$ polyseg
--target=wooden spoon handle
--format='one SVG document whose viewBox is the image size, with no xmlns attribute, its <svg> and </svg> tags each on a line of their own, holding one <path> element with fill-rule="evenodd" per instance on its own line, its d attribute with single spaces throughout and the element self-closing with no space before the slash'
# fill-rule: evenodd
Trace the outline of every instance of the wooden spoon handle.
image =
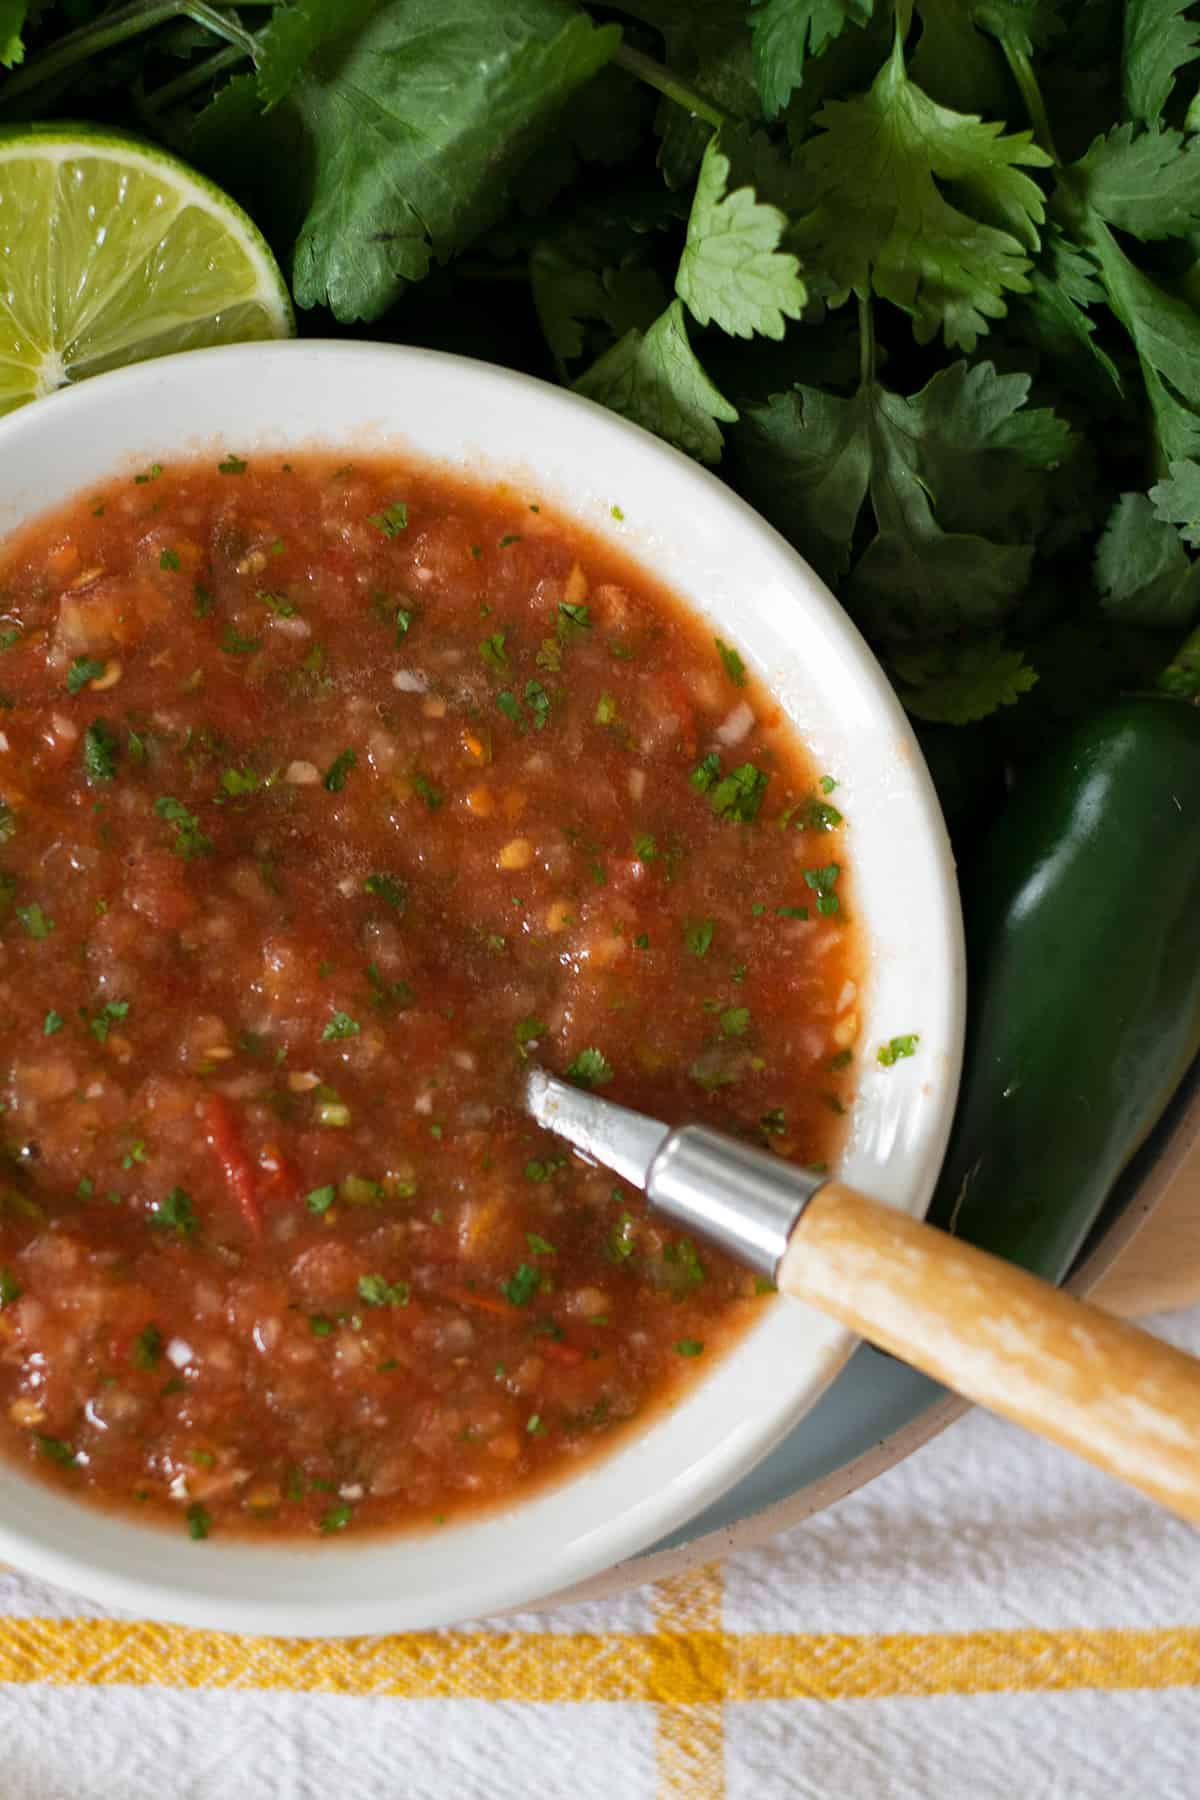
<svg viewBox="0 0 1200 1800">
<path fill-rule="evenodd" d="M 1200 1361 L 1005 1262 L 831 1180 L 814 1194 L 793 1233 L 778 1272 L 779 1289 L 814 1305 L 950 1388 L 1085 1458 L 1192 1522 L 1200 1523 Z"/>
</svg>

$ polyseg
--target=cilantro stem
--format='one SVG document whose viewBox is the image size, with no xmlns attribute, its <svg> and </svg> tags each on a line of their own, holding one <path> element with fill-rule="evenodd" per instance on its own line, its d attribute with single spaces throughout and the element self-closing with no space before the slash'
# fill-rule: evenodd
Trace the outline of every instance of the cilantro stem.
<svg viewBox="0 0 1200 1800">
<path fill-rule="evenodd" d="M 1000 45 L 1026 108 L 1036 141 L 1058 166 L 1059 160 L 1041 90 L 1030 59 L 1025 50 L 1013 44 L 1005 37 L 1000 37 Z"/>
<path fill-rule="evenodd" d="M 244 55 L 257 62 L 258 45 L 255 37 L 238 22 L 204 0 L 183 0 L 180 10 L 186 16 L 232 46 L 238 46 Z"/>
<path fill-rule="evenodd" d="M 857 301 L 860 341 L 860 388 L 866 388 L 874 382 L 876 377 L 876 345 L 870 299 L 869 295 L 857 294 Z"/>
<path fill-rule="evenodd" d="M 711 101 L 679 79 L 673 72 L 646 55 L 623 43 L 614 52 L 612 61 L 692 114 L 704 120 L 717 129 L 731 122 L 729 116 Z"/>
<path fill-rule="evenodd" d="M 156 0 L 150 5 L 144 0 L 131 0 L 131 4 L 118 9 L 99 21 L 66 34 L 47 52 L 31 57 L 19 71 L 4 80 L 2 101 L 8 101 L 58 75 L 86 58 L 148 31 L 178 16 L 182 10 L 181 0 Z"/>
<path fill-rule="evenodd" d="M 231 44 L 220 51 L 196 64 L 173 80 L 155 89 L 145 97 L 144 105 L 147 113 L 152 115 L 185 98 L 192 92 L 205 86 L 216 76 L 245 60 L 245 53 L 240 46 Z"/>
<path fill-rule="evenodd" d="M 100 19 L 66 34 L 42 54 L 34 55 L 15 73 L 5 78 L 0 96 L 0 106 L 40 87 L 92 57 L 183 15 L 237 47 L 242 54 L 253 56 L 257 47 L 253 35 L 205 0 L 130 0 L 129 4 L 112 11 Z M 267 4 L 269 0 L 248 0 L 249 4 Z"/>
</svg>

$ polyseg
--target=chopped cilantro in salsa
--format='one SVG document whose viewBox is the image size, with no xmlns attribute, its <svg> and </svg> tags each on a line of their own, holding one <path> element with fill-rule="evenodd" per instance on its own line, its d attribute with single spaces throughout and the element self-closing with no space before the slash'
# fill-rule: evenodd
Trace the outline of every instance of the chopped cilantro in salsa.
<svg viewBox="0 0 1200 1800">
<path fill-rule="evenodd" d="M 174 796 L 160 796 L 155 802 L 155 811 L 160 818 L 176 827 L 175 836 L 171 846 L 175 853 L 186 861 L 211 853 L 213 849 L 213 841 L 201 830 L 198 817 L 192 813 Z"/>
<path fill-rule="evenodd" d="M 734 686 L 741 688 L 746 685 L 746 675 L 745 666 L 738 652 L 723 642 L 718 636 L 714 641 L 726 674 Z"/>
<path fill-rule="evenodd" d="M 150 1215 L 150 1223 L 163 1231 L 170 1231 L 182 1238 L 189 1238 L 199 1230 L 199 1221 L 191 1197 L 180 1187 L 176 1186 L 161 1200 L 153 1205 Z"/>
<path fill-rule="evenodd" d="M 757 817 L 767 785 L 768 776 L 752 764 L 748 763 L 740 766 L 724 777 L 714 786 L 710 795 L 710 805 L 717 816 L 741 823 L 752 823 Z"/>
<path fill-rule="evenodd" d="M 88 684 L 101 678 L 108 667 L 105 661 L 80 655 L 73 660 L 68 671 L 66 686 L 71 695 L 76 695 Z"/>
<path fill-rule="evenodd" d="M 382 510 L 368 515 L 368 522 L 387 539 L 393 539 L 408 526 L 408 507 L 403 501 L 394 501 Z"/>
<path fill-rule="evenodd" d="M 119 745 L 115 733 L 103 720 L 95 720 L 85 729 L 83 743 L 83 765 L 86 779 L 93 784 L 111 781 L 116 776 L 119 751 Z"/>
<path fill-rule="evenodd" d="M 588 1088 L 605 1085 L 613 1079 L 613 1070 L 607 1059 L 599 1049 L 589 1047 L 579 1052 L 565 1070 L 566 1077 L 580 1086 Z"/>
<path fill-rule="evenodd" d="M 352 749 L 348 748 L 341 751 L 328 768 L 323 779 L 323 784 L 328 792 L 339 792 L 345 787 L 348 775 L 357 765 L 358 760 L 356 752 Z"/>
<path fill-rule="evenodd" d="M 526 1306 L 531 1302 L 541 1285 L 541 1277 L 536 1269 L 531 1264 L 521 1263 L 507 1282 L 503 1284 L 502 1291 L 505 1297 L 513 1306 L 522 1307 Z"/>
</svg>

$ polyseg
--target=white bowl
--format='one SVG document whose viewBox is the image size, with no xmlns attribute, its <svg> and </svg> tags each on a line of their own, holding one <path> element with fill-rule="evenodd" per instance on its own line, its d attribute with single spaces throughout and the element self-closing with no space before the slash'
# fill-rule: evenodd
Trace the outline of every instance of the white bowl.
<svg viewBox="0 0 1200 1800">
<path fill-rule="evenodd" d="M 68 389 L 0 421 L 0 532 L 118 472 L 197 453 L 395 448 L 486 478 L 511 480 L 616 540 L 731 641 L 771 686 L 820 765 L 838 779 L 837 804 L 846 816 L 856 911 L 869 948 L 861 1082 L 839 1175 L 912 1214 L 924 1212 L 943 1154 L 958 1083 L 964 998 L 961 926 L 951 855 L 935 793 L 913 734 L 880 668 L 831 594 L 789 546 L 712 474 L 600 407 L 533 379 L 463 358 L 370 344 L 296 342 L 215 349 L 161 359 Z M 428 1627 L 512 1608 L 579 1582 L 644 1548 L 714 1500 L 793 1428 L 847 1359 L 855 1340 L 845 1328 L 793 1303 L 779 1302 L 683 1401 L 570 1480 L 502 1510 L 426 1535 L 255 1545 L 215 1537 L 202 1543 L 91 1508 L 0 1464 L 0 1558 L 106 1603 L 195 1626 L 285 1634 L 330 1635 Z M 885 1070 L 874 1057 L 877 1044 L 902 1033 L 919 1033 L 918 1054 Z"/>
</svg>

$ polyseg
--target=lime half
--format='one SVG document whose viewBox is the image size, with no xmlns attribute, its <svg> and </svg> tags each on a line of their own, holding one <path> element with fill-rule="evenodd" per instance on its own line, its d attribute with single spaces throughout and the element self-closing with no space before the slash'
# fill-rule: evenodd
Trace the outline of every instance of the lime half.
<svg viewBox="0 0 1200 1800">
<path fill-rule="evenodd" d="M 0 130 L 0 413 L 99 372 L 178 350 L 293 335 L 294 319 L 285 283 L 266 243 L 249 217 L 228 196 L 177 158 L 135 138 L 74 124 Z"/>
</svg>

